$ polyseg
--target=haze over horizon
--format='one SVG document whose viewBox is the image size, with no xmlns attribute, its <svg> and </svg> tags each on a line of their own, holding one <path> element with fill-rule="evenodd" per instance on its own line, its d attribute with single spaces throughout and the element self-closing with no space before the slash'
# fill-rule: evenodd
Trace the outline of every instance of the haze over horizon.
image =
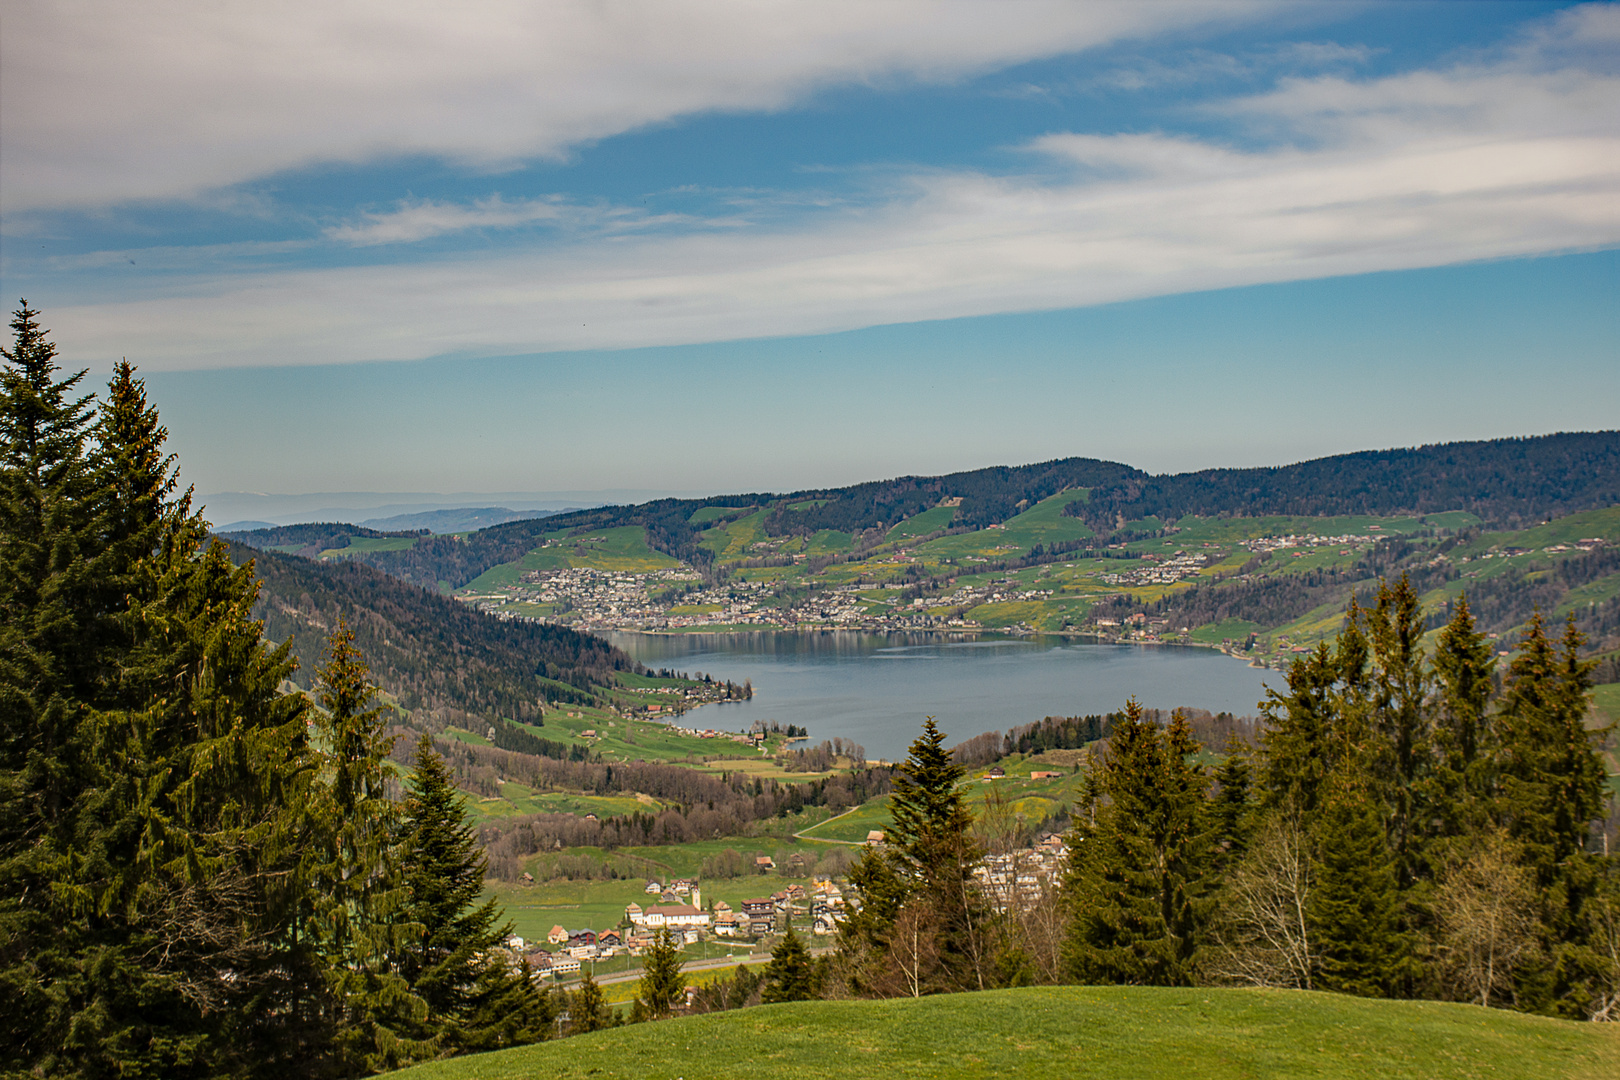
<svg viewBox="0 0 1620 1080">
<path fill-rule="evenodd" d="M 71 2 L 17 6 L 0 41 L 0 279 L 42 312 L 67 364 L 101 379 L 120 355 L 141 367 L 190 483 L 200 492 L 633 494 L 780 491 L 1085 455 L 1159 472 L 1280 464 L 1364 449 L 1614 427 L 1620 404 L 1620 8 L 1613 3 L 891 3 L 764 6 L 695 1 L 673 5 L 502 4 L 471 11 L 354 2 L 261 10 L 148 4 L 87 12 Z"/>
</svg>

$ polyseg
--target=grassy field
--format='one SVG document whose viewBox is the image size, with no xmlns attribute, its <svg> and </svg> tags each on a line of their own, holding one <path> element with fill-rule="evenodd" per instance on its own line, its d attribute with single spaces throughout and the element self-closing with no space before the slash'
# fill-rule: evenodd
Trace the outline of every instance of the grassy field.
<svg viewBox="0 0 1620 1080">
<path fill-rule="evenodd" d="M 808 1002 L 764 1007 L 622 1028 L 540 1045 L 424 1065 L 394 1075 L 414 1080 L 527 1080 L 534 1077 L 610 1080 L 731 1080 L 829 1080 L 968 1077 L 1075 1078 L 1195 1077 L 1200 1080 L 1272 1077 L 1423 1080 L 1486 1076 L 1503 1080 L 1595 1080 L 1620 1075 L 1620 1032 L 1611 1025 L 1577 1024 L 1455 1004 L 1383 1001 L 1292 991 L 1102 987 L 1057 987 L 872 1002 Z"/>
<path fill-rule="evenodd" d="M 949 506 L 939 506 L 923 512 L 899 523 L 888 531 L 886 538 L 891 541 L 897 541 L 947 529 L 956 513 L 956 508 Z"/>
<path fill-rule="evenodd" d="M 1484 533 L 1471 543 L 1458 549 L 1458 555 L 1475 555 L 1499 547 L 1513 547 L 1536 549 L 1552 545 L 1566 544 L 1589 537 L 1600 537 L 1620 541 L 1620 507 L 1610 507 L 1568 515 L 1518 532 L 1500 532 Z"/>
<path fill-rule="evenodd" d="M 407 550 L 416 544 L 418 537 L 390 537 L 378 538 L 352 537 L 347 547 L 326 550 L 320 553 L 320 558 L 338 558 L 370 552 Z"/>
<path fill-rule="evenodd" d="M 976 816 L 981 816 L 992 794 L 1003 798 L 1008 809 L 1023 821 L 1033 823 L 1053 815 L 1060 805 L 1073 804 L 1079 793 L 1081 776 L 1068 772 L 1057 778 L 1031 780 L 1028 774 L 1033 769 L 1056 769 L 1051 765 L 1029 762 L 1015 756 L 999 763 L 1009 775 L 992 783 L 981 783 L 974 780 L 983 770 L 973 770 L 962 788 L 966 803 Z M 802 830 L 803 839 L 848 843 L 864 842 L 870 830 L 885 830 L 889 823 L 889 795 L 870 800 L 846 814 Z"/>
<path fill-rule="evenodd" d="M 1093 531 L 1078 518 L 1063 516 L 1063 507 L 1080 499 L 1080 492 L 1071 490 L 1048 498 L 1005 522 L 1002 526 L 937 539 L 921 546 L 918 554 L 936 558 L 1006 557 L 1014 553 L 1025 553 L 1036 544 L 1049 544 L 1092 537 Z"/>
<path fill-rule="evenodd" d="M 1592 690 L 1594 702 L 1598 710 L 1607 716 L 1611 722 L 1620 722 L 1620 683 L 1611 683 L 1597 686 Z"/>
<path fill-rule="evenodd" d="M 827 864 L 833 846 L 796 840 L 790 837 L 761 836 L 723 839 L 654 847 L 628 847 L 608 851 L 592 848 L 571 848 L 565 853 L 569 858 L 606 862 L 621 876 L 615 879 L 582 881 L 544 880 L 559 859 L 556 855 L 535 856 L 524 862 L 541 880 L 533 884 L 486 883 L 486 895 L 497 899 L 520 935 L 531 940 L 544 937 L 557 923 L 571 929 L 588 927 L 599 931 L 619 925 L 629 903 L 657 903 L 643 889 L 648 879 L 666 883 L 678 877 L 699 877 L 704 860 L 732 848 L 750 864 L 757 855 L 771 856 L 783 871 L 731 878 L 703 878 L 701 885 L 704 901 L 722 900 L 739 909 L 743 900 L 768 895 L 795 883 L 807 886 L 813 873 L 832 873 L 836 868 Z M 852 853 L 839 850 L 834 857 L 846 862 Z M 793 855 L 802 855 L 802 862 L 794 864 Z"/>
<path fill-rule="evenodd" d="M 626 526 L 599 530 L 576 536 L 565 530 L 547 534 L 542 545 L 518 560 L 491 568 L 464 587 L 463 592 L 488 592 L 519 583 L 525 571 L 574 568 L 646 573 L 681 565 L 677 560 L 647 546 L 645 529 L 639 526 Z"/>
</svg>

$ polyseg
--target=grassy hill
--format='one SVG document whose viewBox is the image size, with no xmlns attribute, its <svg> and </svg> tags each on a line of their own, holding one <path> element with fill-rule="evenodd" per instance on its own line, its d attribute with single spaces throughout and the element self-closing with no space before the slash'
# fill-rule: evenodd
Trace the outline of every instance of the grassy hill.
<svg viewBox="0 0 1620 1080">
<path fill-rule="evenodd" d="M 1378 1001 L 1289 991 L 1058 987 L 879 1002 L 819 1002 L 772 1006 L 619 1029 L 542 1045 L 424 1065 L 392 1075 L 411 1080 L 514 1080 L 536 1077 L 650 1080 L 654 1078 L 811 1080 L 916 1077 L 1124 1078 L 1193 1076 L 1201 1080 L 1262 1077 L 1426 1078 L 1459 1077 L 1592 1080 L 1620 1075 L 1620 1032 L 1612 1025 L 1575 1024 L 1456 1004 Z"/>
</svg>

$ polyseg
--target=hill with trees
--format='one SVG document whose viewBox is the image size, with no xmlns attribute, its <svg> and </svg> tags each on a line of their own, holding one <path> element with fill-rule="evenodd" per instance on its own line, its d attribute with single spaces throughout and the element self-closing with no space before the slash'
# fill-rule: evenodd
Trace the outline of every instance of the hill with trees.
<svg viewBox="0 0 1620 1080">
<path fill-rule="evenodd" d="M 322 562 L 232 544 L 230 557 L 240 565 L 251 561 L 262 585 L 253 610 L 271 640 L 284 643 L 302 663 L 293 680 L 305 687 L 328 634 L 340 616 L 346 619 L 379 684 L 407 710 L 445 710 L 482 717 L 503 716 L 530 723 L 540 723 L 543 702 L 588 704 L 597 701 L 597 689 L 613 684 L 615 673 L 644 671 L 630 656 L 597 637 L 563 627 L 493 617 L 438 593 L 400 580 L 352 559 Z"/>
<path fill-rule="evenodd" d="M 1271 468 L 1219 469 L 1149 477 L 1139 475 L 1093 486 L 1088 499 L 1069 504 L 1068 510 L 1105 535 L 1126 522 L 1154 517 L 1165 521 L 1187 517 L 1247 516 L 1416 515 L 1461 509 L 1477 516 L 1493 528 L 1519 528 L 1551 517 L 1620 504 L 1620 432 L 1605 431 L 1441 444 L 1413 448 L 1366 451 Z"/>
<path fill-rule="evenodd" d="M 1066 508 L 1104 536 L 1130 520 L 1231 516 L 1415 515 L 1463 509 L 1492 526 L 1513 527 L 1582 510 L 1620 504 L 1620 430 L 1445 444 L 1339 455 L 1276 468 L 1220 469 L 1156 477 L 1127 465 L 1076 457 L 1023 466 L 1001 466 L 930 477 L 904 477 L 837 488 L 659 500 L 633 506 L 606 507 L 493 526 L 461 539 L 440 536 L 420 540 L 407 550 L 358 552 L 355 556 L 399 577 L 427 586 L 462 587 L 493 567 L 518 560 L 536 547 L 545 533 L 637 526 L 645 528 L 647 545 L 702 570 L 714 565 L 715 554 L 703 547 L 700 535 L 717 521 L 766 508 L 760 528 L 770 537 L 808 536 L 823 530 L 852 534 L 891 527 L 945 501 L 961 500 L 948 528 L 969 531 L 999 525 L 1046 498 L 1070 489 L 1090 492 Z"/>
</svg>

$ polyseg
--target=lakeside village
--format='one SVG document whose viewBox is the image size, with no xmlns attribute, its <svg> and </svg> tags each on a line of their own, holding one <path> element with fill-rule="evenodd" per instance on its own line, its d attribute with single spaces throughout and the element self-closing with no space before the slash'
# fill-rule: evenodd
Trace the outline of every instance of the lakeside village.
<svg viewBox="0 0 1620 1080">
<path fill-rule="evenodd" d="M 678 632 L 703 627 L 752 627 L 785 630 L 842 629 L 873 633 L 937 630 L 973 632 L 982 628 L 967 614 L 980 605 L 1046 601 L 1058 593 L 1053 587 L 1034 587 L 1010 573 L 957 585 L 941 595 L 901 597 L 912 585 L 902 581 L 814 584 L 805 595 L 789 594 L 778 580 L 734 577 L 722 584 L 703 586 L 700 574 L 682 565 L 645 573 L 580 567 L 525 571 L 518 582 L 489 592 L 461 594 L 458 598 L 500 618 L 528 619 L 590 631 Z M 1098 589 L 1080 594 L 1092 602 L 1123 594 L 1124 589 L 1171 585 L 1198 579 L 1224 552 L 1177 550 L 1168 554 L 1144 553 L 1121 570 L 1101 570 L 1090 577 Z M 1243 540 L 1236 545 L 1257 556 L 1289 551 L 1296 559 L 1326 548 L 1347 556 L 1376 542 L 1378 536 L 1291 534 Z M 1158 641 L 1175 638 L 1167 620 L 1138 614 L 1125 620 L 1101 618 L 1072 630 L 1110 640 Z M 890 567 L 899 574 L 914 562 L 911 551 L 903 549 L 868 563 L 873 572 Z M 1032 627 L 1016 623 L 998 630 L 1013 634 L 1034 632 Z M 1240 652 L 1244 643 L 1234 641 L 1226 651 Z M 1055 566 L 1041 567 L 1043 576 Z"/>
<path fill-rule="evenodd" d="M 764 949 L 790 928 L 823 942 L 835 935 L 850 913 L 860 910 L 860 894 L 845 880 L 815 875 L 807 886 L 795 882 L 764 896 L 743 900 L 736 908 L 722 899 L 705 902 L 699 880 L 688 878 L 646 884 L 647 904 L 630 903 L 616 926 L 601 930 L 554 925 L 544 942 L 530 942 L 515 934 L 506 941 L 507 959 L 515 969 L 525 960 L 536 978 L 561 982 L 579 975 L 583 966 L 624 956 L 639 957 L 653 944 L 658 931 L 667 929 L 678 942 L 689 946 L 715 939 Z M 1060 836 L 1046 833 L 1027 849 L 986 856 L 973 872 L 997 911 L 1030 910 L 1045 902 L 1061 876 L 1068 849 Z M 759 856 L 755 870 L 762 875 L 778 870 L 770 856 Z M 883 844 L 882 832 L 870 831 L 866 844 Z M 1001 778 L 998 768 L 979 778 L 985 783 Z"/>
</svg>

